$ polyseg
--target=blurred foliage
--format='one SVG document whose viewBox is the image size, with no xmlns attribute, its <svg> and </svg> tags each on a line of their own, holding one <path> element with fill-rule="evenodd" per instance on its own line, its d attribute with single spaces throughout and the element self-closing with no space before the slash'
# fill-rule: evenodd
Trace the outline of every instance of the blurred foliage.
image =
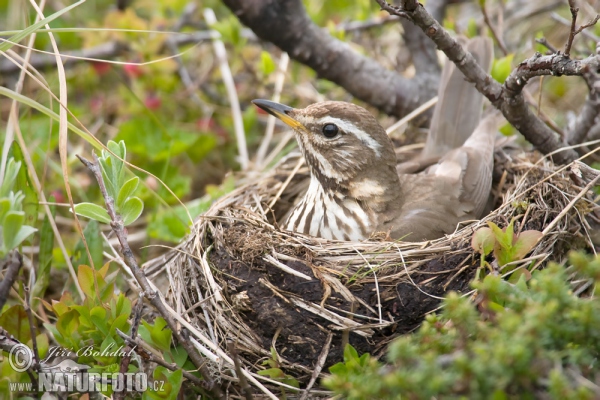
<svg viewBox="0 0 600 400">
<path fill-rule="evenodd" d="M 391 343 L 387 357 L 388 364 L 383 364 L 367 354 L 360 355 L 352 348 L 346 348 L 343 362 L 331 367 L 332 376 L 323 382 L 346 399 L 444 398 L 495 399 L 522 398 L 592 399 L 598 396 L 596 383 L 600 375 L 597 364 L 600 352 L 600 300 L 597 296 L 579 297 L 572 292 L 567 279 L 569 273 L 577 272 L 580 278 L 592 280 L 596 287 L 600 282 L 600 257 L 592 258 L 580 253 L 572 253 L 569 259 L 575 270 L 568 272 L 564 267 L 553 263 L 546 269 L 535 272 L 529 283 L 522 279 L 515 285 L 491 275 L 472 286 L 479 291 L 476 304 L 468 298 L 453 294 L 446 296 L 441 313 L 430 315 L 415 334 L 402 337 Z"/>
<path fill-rule="evenodd" d="M 55 14 L 51 28 L 72 28 L 71 32 L 54 32 L 61 52 L 88 50 L 116 41 L 126 49 L 107 58 L 67 64 L 68 109 L 99 141 L 138 168 L 128 168 L 102 151 L 105 180 L 120 209 L 130 210 L 128 231 L 141 264 L 163 250 L 151 244 L 176 244 L 189 232 L 191 220 L 208 209 L 215 200 L 239 186 L 237 154 L 231 108 L 212 44 L 209 40 L 172 49 L 167 42 L 178 29 L 182 34 L 213 29 L 222 35 L 240 102 L 250 155 L 254 154 L 263 136 L 267 116 L 249 104 L 253 98 L 271 98 L 282 53 L 274 46 L 256 40 L 219 0 L 198 1 L 198 9 L 182 18 L 189 0 L 133 0 L 120 12 L 112 0 L 88 1 L 62 14 L 62 2 L 46 2 L 45 16 Z M 31 348 L 33 341 L 25 307 L 19 302 L 25 297 L 24 282 L 32 282 L 31 302 L 37 327 L 45 329 L 34 338 L 43 358 L 53 343 L 76 350 L 89 345 L 97 349 L 124 345 L 116 329 L 128 331 L 131 308 L 127 275 L 104 255 L 114 254 L 105 237 L 110 235 L 101 195 L 95 180 L 74 155 L 88 156 L 98 144 L 81 132 L 68 133 L 66 165 L 74 204 L 88 204 L 88 214 L 102 222 L 81 218 L 84 240 L 80 236 L 69 207 L 60 158 L 57 117 L 48 117 L 48 112 L 59 113 L 59 104 L 29 78 L 21 91 L 27 100 L 20 105 L 19 126 L 26 148 L 12 145 L 8 154 L 13 160 L 5 174 L 0 204 L 10 204 L 0 220 L 3 236 L 1 253 L 19 247 L 32 263 L 35 279 L 25 269 L 15 287 L 19 297 L 12 296 L 0 312 L 0 325 Z M 563 270 L 556 266 L 525 283 L 525 275 L 508 283 L 489 277 L 477 284 L 484 295 L 480 316 L 467 300 L 449 296 L 443 315 L 430 317 L 418 334 L 396 341 L 390 353 L 391 366 L 384 367 L 368 354 L 360 356 L 349 347 L 345 352 L 345 364 L 335 366 L 330 386 L 349 396 L 391 397 L 398 393 L 430 396 L 435 391 L 452 395 L 491 393 L 499 398 L 518 389 L 529 390 L 533 373 L 544 386 L 566 397 L 586 391 L 567 378 L 578 367 L 582 376 L 591 378 L 585 363 L 597 350 L 579 336 L 595 317 L 589 314 L 588 301 L 567 293 Z M 373 0 L 344 1 L 303 0 L 310 17 L 333 36 L 350 44 L 356 50 L 409 77 L 412 73 L 401 43 L 400 24 L 387 24 L 346 32 L 343 24 L 387 16 Z M 355 101 L 347 92 L 301 65 L 290 62 L 280 100 L 292 106 L 304 106 L 324 98 Z M 544 97 L 543 109 L 562 125 L 567 111 L 579 108 L 585 85 L 577 79 L 547 78 L 538 82 Z M 161 318 L 142 321 L 138 334 L 165 359 L 189 371 L 195 370 L 183 349 L 172 342 L 171 332 Z M 534 37 L 545 36 L 558 43 L 565 33 L 554 22 L 528 25 L 528 33 L 518 37 L 515 53 L 495 61 L 493 77 L 502 82 L 516 63 L 530 55 Z M 24 31 L 35 22 L 36 15 L 28 2 L 0 0 L 0 28 Z M 460 6 L 451 6 L 443 25 L 462 35 L 487 34 L 478 17 L 461 18 Z M 162 399 L 176 398 L 183 384 L 182 374 L 157 367 L 152 377 L 170 383 L 160 392 L 145 392 L 144 398 Z M 265 361 L 263 375 L 296 386 L 297 382 L 280 369 L 276 352 Z M 28 382 L 29 376 L 14 372 L 5 360 L 0 363 L 0 394 L 7 395 L 8 382 Z M 86 356 L 77 361 L 103 371 L 116 371 L 122 358 Z M 54 95 L 60 93 L 56 71 L 51 68 L 39 71 Z M 49 35 L 38 31 L 33 48 L 52 52 Z M 49 218 L 32 183 L 35 171 L 50 208 Z M 201 14 L 206 7 L 214 9 L 218 22 L 208 27 Z M 1 97 L 0 106 L 4 131 L 11 99 Z M 14 89 L 16 75 L 0 75 L 0 85 Z M 494 353 L 494 346 L 509 346 L 508 356 Z M 525 372 L 524 363 L 534 361 L 542 367 Z M 5 42 L 3 46 L 24 55 L 24 49 Z M 435 361 L 450 354 L 450 368 Z M 580 261 L 582 271 L 597 262 Z M 69 259 L 75 269 L 71 275 L 66 267 Z M 25 169 L 27 156 L 31 158 L 32 170 Z M 514 129 L 507 124 L 504 134 L 514 134 Z M 81 127 L 75 118 L 69 117 L 71 125 Z M 517 323 L 518 318 L 530 318 L 526 324 Z M 558 11 L 568 18 L 566 5 Z M 85 294 L 79 299 L 77 283 Z M 7 135 L 0 133 L 0 148 Z M 125 207 L 130 198 L 137 206 Z M 181 77 L 189 72 L 191 83 Z M 493 240 L 505 237 L 498 231 Z M 530 344 L 535 335 L 543 339 Z M 488 11 L 495 2 L 487 0 Z M 380 115 L 384 125 L 391 121 Z M 283 154 L 294 147 L 288 143 Z"/>
</svg>

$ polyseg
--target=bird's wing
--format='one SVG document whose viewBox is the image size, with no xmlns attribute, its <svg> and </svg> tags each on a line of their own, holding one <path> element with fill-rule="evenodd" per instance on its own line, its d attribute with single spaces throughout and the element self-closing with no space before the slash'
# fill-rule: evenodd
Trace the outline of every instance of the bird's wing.
<svg viewBox="0 0 600 400">
<path fill-rule="evenodd" d="M 456 67 L 454 63 L 447 61 L 444 66 L 442 73 L 440 86 L 438 92 L 438 102 L 434 111 L 426 143 L 421 157 L 428 158 L 442 155 L 449 151 L 462 145 L 472 133 L 480 121 L 483 101 L 483 97 Z M 493 44 L 491 39 L 487 37 L 475 37 L 468 41 L 467 48 L 473 55 L 480 66 L 486 71 L 490 71 L 493 58 Z"/>
<path fill-rule="evenodd" d="M 404 202 L 402 203 L 400 215 L 392 220 L 385 223 L 392 232 L 392 237 L 397 238 L 405 237 L 405 240 L 414 241 L 434 239 L 454 231 L 459 222 L 481 217 L 488 201 L 492 180 L 493 156 L 495 135 L 504 119 L 499 112 L 495 111 L 485 117 L 462 147 L 452 150 L 442 157 L 438 163 L 430 167 L 422 174 L 399 175 Z"/>
<path fill-rule="evenodd" d="M 499 111 L 494 110 L 483 119 L 462 147 L 452 150 L 442 157 L 439 163 L 430 167 L 425 173 L 444 179 L 448 179 L 460 189 L 458 199 L 469 214 L 476 218 L 480 218 L 486 206 L 490 191 L 492 182 L 493 157 L 495 137 L 498 130 L 505 120 Z"/>
</svg>

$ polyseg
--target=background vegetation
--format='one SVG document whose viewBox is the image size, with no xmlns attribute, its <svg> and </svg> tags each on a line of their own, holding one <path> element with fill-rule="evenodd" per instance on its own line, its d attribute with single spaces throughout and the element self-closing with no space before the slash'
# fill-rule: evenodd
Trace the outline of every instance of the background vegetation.
<svg viewBox="0 0 600 400">
<path fill-rule="evenodd" d="M 55 18 L 50 24 L 60 52 L 74 57 L 63 58 L 67 74 L 62 81 L 53 60 L 51 39 L 42 26 L 32 30 L 17 43 L 0 42 L 0 132 L 4 185 L 0 190 L 0 205 L 8 204 L 1 219 L 4 240 L 1 265 L 8 269 L 10 249 L 19 248 L 24 265 L 6 303 L 0 306 L 0 326 L 24 344 L 36 345 L 42 359 L 53 344 L 76 350 L 92 344 L 100 349 L 128 345 L 117 329 L 128 334 L 136 312 L 128 295 L 131 276 L 123 272 L 116 241 L 108 225 L 75 218 L 70 211 L 69 190 L 75 203 L 104 204 L 98 185 L 75 155 L 91 158 L 91 151 L 111 141 L 126 143 L 126 158 L 135 168 L 124 168 L 117 189 L 136 176 L 136 189 L 127 194 L 143 201 L 143 214 L 126 228 L 140 265 L 179 242 L 189 230 L 190 217 L 195 218 L 215 200 L 240 184 L 243 163 L 224 71 L 210 36 L 218 32 L 226 47 L 227 61 L 239 102 L 242 123 L 251 164 L 261 144 L 267 120 L 249 101 L 255 98 L 272 98 L 280 72 L 284 74 L 281 102 L 299 107 L 324 99 L 353 100 L 352 96 L 329 81 L 318 79 L 314 71 L 292 61 L 284 72 L 285 56 L 275 46 L 259 41 L 220 1 L 136 0 L 119 9 L 119 1 L 86 1 Z M 413 398 L 427 398 L 441 394 L 503 398 L 527 392 L 533 398 L 546 391 L 556 398 L 594 398 L 598 393 L 598 300 L 581 299 L 569 291 L 564 268 L 555 266 L 513 286 L 492 276 L 476 284 L 481 296 L 476 302 L 450 295 L 440 316 L 430 316 L 420 331 L 393 344 L 386 364 L 348 349 L 345 364 L 336 366 L 327 386 L 351 398 L 391 398 L 404 393 Z M 380 20 L 387 16 L 373 0 L 351 2 L 305 0 L 306 10 L 313 21 L 357 50 L 410 77 L 414 72 L 400 39 L 401 26 Z M 152 370 L 153 377 L 171 382 L 161 393 L 144 393 L 147 398 L 176 398 L 184 379 L 181 371 L 195 369 L 185 350 L 174 342 L 164 320 L 146 315 L 139 326 L 139 335 L 168 362 L 177 365 L 174 372 L 161 365 Z M 493 76 L 501 81 L 514 64 L 540 47 L 533 40 L 542 36 L 555 43 L 563 43 L 569 29 L 544 14 L 531 16 L 507 36 L 515 52 L 497 60 Z M 543 112 L 563 127 L 585 100 L 586 86 L 579 78 L 545 78 L 534 86 Z M 0 0 L 0 37 L 9 38 L 36 23 L 36 13 L 30 2 Z M 444 25 L 468 36 L 486 32 L 477 3 L 451 7 Z M 32 48 L 37 81 L 27 76 L 21 89 L 15 90 L 22 70 L 9 61 L 17 54 L 23 57 Z M 0 396 L 10 397 L 9 382 L 28 381 L 30 375 L 13 371 L 6 360 L 0 362 Z M 581 255 L 573 257 L 571 271 L 598 285 L 598 261 L 588 262 Z M 78 360 L 98 371 L 118 372 L 123 365 L 120 357 L 85 357 Z M 62 87 L 68 96 L 69 122 L 77 127 L 61 137 L 58 99 Z M 277 126 L 274 138 L 284 144 L 262 167 L 267 167 L 295 146 Z M 422 139 L 423 129 L 416 124 L 395 138 L 403 143 Z M 61 11 L 67 4 L 54 1 L 45 4 L 45 17 Z M 567 4 L 553 4 L 552 10 L 569 19 Z M 593 49 L 594 42 L 586 39 L 577 50 L 584 55 Z M 204 9 L 213 9 L 218 22 L 207 24 Z M 380 114 L 380 121 L 387 127 L 393 118 Z M 188 383 L 199 394 L 207 389 Z M 488 1 L 487 8 L 500 7 L 500 3 Z M 22 145 L 6 141 L 14 135 Z M 599 25 L 589 31 L 600 37 Z M 198 32 L 204 40 L 188 39 Z M 198 371 L 185 379 L 200 379 Z M 116 46 L 103 53 L 101 46 Z M 22 228 L 23 241 L 15 240 Z M 84 126 L 97 140 L 86 136 Z M 14 167 L 5 167 L 12 156 Z M 508 126 L 504 133 L 515 134 Z M 594 2 L 583 2 L 593 9 Z M 374 24 L 359 24 L 376 19 Z"/>
</svg>

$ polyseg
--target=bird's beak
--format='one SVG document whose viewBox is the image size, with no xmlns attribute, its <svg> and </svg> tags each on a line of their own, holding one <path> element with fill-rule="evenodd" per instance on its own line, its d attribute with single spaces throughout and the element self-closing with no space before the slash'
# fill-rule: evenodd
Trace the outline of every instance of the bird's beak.
<svg viewBox="0 0 600 400">
<path fill-rule="evenodd" d="M 252 100 L 255 105 L 272 115 L 276 117 L 285 123 L 292 128 L 296 129 L 304 126 L 295 119 L 288 115 L 289 110 L 290 112 L 294 108 L 285 105 L 267 100 L 260 99 Z"/>
</svg>

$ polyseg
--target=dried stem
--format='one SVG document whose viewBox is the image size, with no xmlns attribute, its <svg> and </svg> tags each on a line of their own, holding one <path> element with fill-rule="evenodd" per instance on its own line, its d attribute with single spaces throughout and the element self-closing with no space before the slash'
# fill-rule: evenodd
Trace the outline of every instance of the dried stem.
<svg viewBox="0 0 600 400">
<path fill-rule="evenodd" d="M 571 26 L 569 36 L 567 42 L 565 46 L 564 53 L 566 57 L 569 57 L 571 49 L 574 39 L 576 35 L 576 22 L 579 10 L 575 5 L 575 0 L 569 0 L 569 6 L 571 14 Z"/>
<path fill-rule="evenodd" d="M 0 311 L 4 305 L 7 301 L 10 290 L 17 278 L 20 269 L 22 265 L 22 256 L 17 250 L 13 250 L 6 255 L 4 259 L 0 261 L 0 272 L 6 265 L 6 273 L 4 274 L 4 278 L 0 283 Z"/>
<path fill-rule="evenodd" d="M 98 183 L 106 204 L 106 209 L 111 219 L 110 225 L 118 239 L 121 246 L 121 251 L 124 261 L 128 265 L 147 298 L 165 320 L 172 331 L 177 340 L 187 352 L 191 360 L 200 371 L 204 379 L 201 386 L 216 397 L 221 399 L 223 396 L 221 390 L 210 377 L 211 376 L 204 362 L 191 343 L 183 338 L 173 317 L 167 309 L 160 296 L 153 288 L 144 273 L 140 268 L 130 247 L 127 240 L 127 236 L 121 215 L 116 213 L 114 200 L 108 193 L 102 175 L 98 158 L 94 152 L 94 162 L 91 162 L 81 156 L 77 155 L 80 160 L 94 175 Z"/>
<path fill-rule="evenodd" d="M 503 85 L 499 84 L 478 65 L 473 56 L 462 47 L 427 11 L 424 7 L 414 0 L 403 0 L 400 7 L 390 5 L 385 0 L 376 0 L 383 10 L 411 21 L 421 28 L 436 44 L 466 77 L 469 81 L 473 82 L 478 91 L 488 98 L 496 108 L 500 110 L 508 121 L 516 128 L 539 150 L 545 154 L 557 152 L 553 156 L 554 161 L 558 163 L 567 163 L 577 158 L 577 153 L 571 149 L 563 148 L 564 144 L 552 130 L 530 110 L 526 103 L 522 92 L 525 85 L 531 77 L 546 75 L 576 75 L 581 76 L 585 69 L 598 64 L 600 56 L 592 56 L 582 60 L 571 60 L 564 55 L 558 54 L 543 56 L 539 53 L 521 63 L 510 75 Z"/>
<path fill-rule="evenodd" d="M 509 54 L 509 52 L 507 48 L 501 35 L 499 35 L 496 29 L 492 23 L 490 19 L 485 6 L 485 2 L 480 2 L 480 5 L 485 24 L 487 25 L 490 30 L 495 41 L 498 45 L 505 56 Z"/>
<path fill-rule="evenodd" d="M 141 357 L 150 362 L 155 363 L 164 367 L 171 371 L 182 370 L 183 375 L 186 379 L 199 386 L 203 386 L 204 382 L 200 379 L 189 372 L 181 369 L 175 364 L 170 364 L 166 362 L 161 358 L 156 356 L 149 351 L 145 351 L 145 343 L 140 339 L 134 339 L 124 333 L 118 329 L 116 329 L 117 334 L 127 342 L 129 347 L 134 349 Z"/>
<path fill-rule="evenodd" d="M 228 341 L 228 350 L 234 363 L 234 367 L 241 386 L 242 392 L 246 400 L 252 400 L 253 398 L 252 391 L 250 386 L 247 381 L 245 376 L 242 371 L 241 364 L 237 350 L 235 345 L 233 341 Z"/>
</svg>

